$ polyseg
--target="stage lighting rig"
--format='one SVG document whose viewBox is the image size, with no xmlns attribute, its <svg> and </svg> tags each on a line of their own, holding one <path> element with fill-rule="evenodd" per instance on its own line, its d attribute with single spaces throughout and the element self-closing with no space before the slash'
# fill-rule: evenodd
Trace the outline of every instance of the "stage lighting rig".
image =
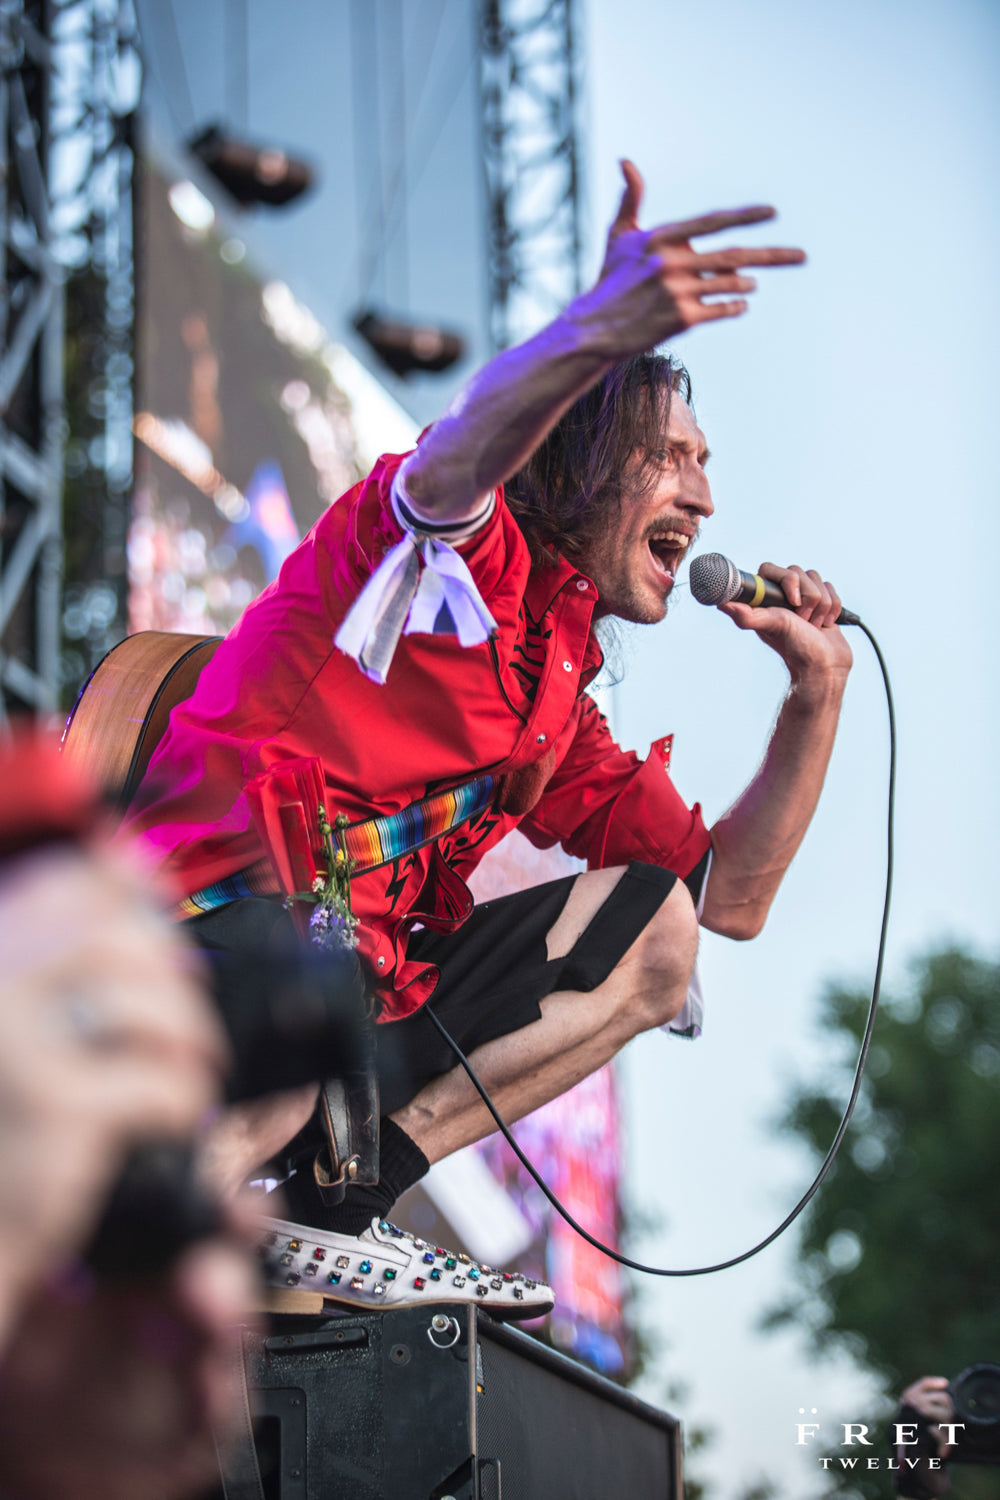
<svg viewBox="0 0 1000 1500">
<path fill-rule="evenodd" d="M 313 185 L 315 175 L 313 167 L 303 159 L 290 156 L 279 148 L 264 146 L 241 139 L 227 132 L 219 124 L 212 124 L 188 142 L 189 149 L 199 158 L 216 179 L 242 207 L 261 203 L 280 207 L 298 197 Z"/>
<path fill-rule="evenodd" d="M 358 312 L 352 320 L 355 329 L 384 364 L 397 375 L 404 376 L 413 373 L 442 373 L 463 357 L 465 350 L 464 339 L 456 333 L 431 325 L 415 324 L 385 317 L 368 308 Z"/>
</svg>

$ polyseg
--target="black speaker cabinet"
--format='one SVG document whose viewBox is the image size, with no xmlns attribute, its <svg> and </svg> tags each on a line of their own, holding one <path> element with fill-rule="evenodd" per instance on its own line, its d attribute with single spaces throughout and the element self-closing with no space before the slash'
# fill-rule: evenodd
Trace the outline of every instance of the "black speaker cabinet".
<svg viewBox="0 0 1000 1500">
<path fill-rule="evenodd" d="M 439 1305 L 337 1317 L 278 1316 L 270 1336 L 247 1335 L 247 1365 L 259 1460 L 268 1500 L 565 1500 L 682 1500 L 680 1423 L 583 1367 L 468 1305 Z"/>
</svg>

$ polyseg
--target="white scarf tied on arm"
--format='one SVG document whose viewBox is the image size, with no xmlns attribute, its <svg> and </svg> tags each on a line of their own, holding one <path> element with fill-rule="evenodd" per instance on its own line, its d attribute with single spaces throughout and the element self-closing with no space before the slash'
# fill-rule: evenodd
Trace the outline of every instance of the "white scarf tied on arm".
<svg viewBox="0 0 1000 1500">
<path fill-rule="evenodd" d="M 460 554 L 446 541 L 417 532 L 409 533 L 388 553 L 350 609 L 335 637 L 335 645 L 354 659 L 371 680 L 383 685 L 401 634 L 425 633 L 455 635 L 463 648 L 485 642 L 498 628 Z"/>
</svg>

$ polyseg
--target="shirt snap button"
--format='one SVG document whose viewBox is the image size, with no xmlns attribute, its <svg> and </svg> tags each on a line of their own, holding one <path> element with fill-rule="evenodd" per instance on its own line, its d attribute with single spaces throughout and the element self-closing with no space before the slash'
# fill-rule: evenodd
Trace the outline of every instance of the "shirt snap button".
<svg viewBox="0 0 1000 1500">
<path fill-rule="evenodd" d="M 582 592 L 587 591 L 589 586 L 586 580 L 582 579 L 578 579 L 576 585 L 577 589 Z"/>
<path fill-rule="evenodd" d="M 562 664 L 564 670 L 570 673 L 573 669 L 573 665 L 570 661 L 566 660 Z"/>
<path fill-rule="evenodd" d="M 547 738 L 546 734 L 541 733 L 536 736 L 536 743 L 541 744 L 545 743 Z"/>
<path fill-rule="evenodd" d="M 384 968 L 386 960 L 384 956 L 379 956 L 377 960 L 377 968 Z"/>
</svg>

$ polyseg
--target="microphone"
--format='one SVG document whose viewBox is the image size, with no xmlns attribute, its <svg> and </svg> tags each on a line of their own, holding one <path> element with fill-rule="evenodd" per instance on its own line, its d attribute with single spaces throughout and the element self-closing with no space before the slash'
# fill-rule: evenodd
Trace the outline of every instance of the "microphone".
<svg viewBox="0 0 1000 1500">
<path fill-rule="evenodd" d="M 690 565 L 689 572 L 691 592 L 700 604 L 712 606 L 733 602 L 744 603 L 756 607 L 774 607 L 793 608 L 778 584 L 757 574 L 744 572 L 723 555 L 714 553 L 695 556 Z M 861 625 L 860 617 L 848 609 L 842 609 L 835 623 L 839 625 Z"/>
</svg>

